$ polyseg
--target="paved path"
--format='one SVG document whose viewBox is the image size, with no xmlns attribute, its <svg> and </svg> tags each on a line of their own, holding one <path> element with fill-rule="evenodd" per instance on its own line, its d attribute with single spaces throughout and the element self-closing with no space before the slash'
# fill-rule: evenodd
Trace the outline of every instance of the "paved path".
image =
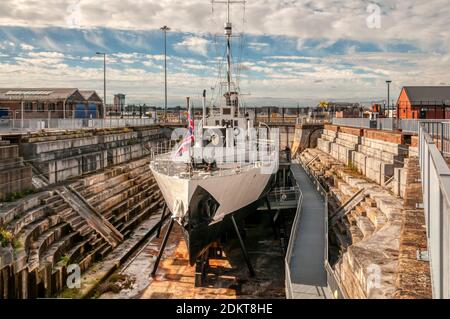
<svg viewBox="0 0 450 319">
<path fill-rule="evenodd" d="M 298 228 L 293 249 L 293 253 L 290 265 L 291 275 L 293 287 L 293 297 L 296 299 L 327 299 L 332 297 L 327 286 L 327 276 L 324 265 L 325 255 L 325 212 L 324 201 L 320 195 L 304 170 L 299 164 L 292 164 L 291 170 L 300 187 L 304 197 L 303 202 L 303 206 L 299 223 L 295 226 Z"/>
</svg>

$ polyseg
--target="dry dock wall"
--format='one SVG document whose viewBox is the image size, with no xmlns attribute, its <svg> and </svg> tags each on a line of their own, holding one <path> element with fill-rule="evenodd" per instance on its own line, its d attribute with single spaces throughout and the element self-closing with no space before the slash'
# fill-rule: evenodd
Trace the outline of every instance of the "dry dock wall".
<svg viewBox="0 0 450 319">
<path fill-rule="evenodd" d="M 55 183 L 96 171 L 142 157 L 146 154 L 146 150 L 159 140 L 164 137 L 162 130 L 156 127 L 132 129 L 131 128 L 111 130 L 104 130 L 80 132 L 67 132 L 63 134 L 52 134 L 41 136 L 37 134 L 23 138 L 20 149 L 22 154 L 28 160 L 47 178 L 50 183 Z"/>
<path fill-rule="evenodd" d="M 19 149 L 18 145 L 11 145 L 9 141 L 0 140 L 0 201 L 5 199 L 10 193 L 18 193 L 32 188 L 32 173 L 30 168 L 25 166 L 21 157 L 19 157 Z"/>
<path fill-rule="evenodd" d="M 341 163 L 352 168 L 366 177 L 370 180 L 382 186 L 394 176 L 393 188 L 396 195 L 401 195 L 404 189 L 404 184 L 405 178 L 403 170 L 404 160 L 409 155 L 409 147 L 403 143 L 402 135 L 398 133 L 340 127 L 330 125 L 326 125 L 321 136 L 317 142 L 317 148 L 330 155 Z"/>
</svg>

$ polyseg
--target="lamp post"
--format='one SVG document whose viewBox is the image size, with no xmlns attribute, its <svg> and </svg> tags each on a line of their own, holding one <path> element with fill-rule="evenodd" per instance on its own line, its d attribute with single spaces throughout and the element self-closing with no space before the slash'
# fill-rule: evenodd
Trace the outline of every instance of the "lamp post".
<svg viewBox="0 0 450 319">
<path fill-rule="evenodd" d="M 170 28 L 166 26 L 164 26 L 160 29 L 164 32 L 164 58 L 165 78 L 165 101 L 164 118 L 165 122 L 167 119 L 167 75 L 167 32 L 170 31 Z"/>
<path fill-rule="evenodd" d="M 106 102 L 107 104 L 106 97 L 106 61 L 106 53 L 104 52 L 97 52 L 96 55 L 103 55 L 104 69 L 104 95 L 103 112 L 103 118 L 106 119 Z"/>
<path fill-rule="evenodd" d="M 387 102 L 388 116 L 389 118 L 390 108 L 390 85 L 392 82 L 391 80 L 387 80 L 386 82 L 387 86 Z"/>
<path fill-rule="evenodd" d="M 24 100 L 25 96 L 26 95 L 22 94 L 21 107 L 21 129 L 23 132 L 24 124 Z"/>
</svg>

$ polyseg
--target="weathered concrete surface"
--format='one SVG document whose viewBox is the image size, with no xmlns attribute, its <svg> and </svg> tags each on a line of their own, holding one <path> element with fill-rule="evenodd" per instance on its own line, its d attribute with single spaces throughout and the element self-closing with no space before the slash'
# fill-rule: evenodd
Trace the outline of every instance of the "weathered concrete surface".
<svg viewBox="0 0 450 319">
<path fill-rule="evenodd" d="M 19 155 L 19 145 L 10 145 L 9 141 L 3 141 L 0 136 L 0 201 L 6 198 L 10 193 L 17 193 L 32 189 L 32 175 L 31 168 L 27 167 L 23 162 L 23 159 Z"/>
<path fill-rule="evenodd" d="M 417 260 L 417 251 L 428 251 L 424 211 L 423 209 L 417 209 L 417 204 L 421 204 L 422 200 L 422 191 L 421 182 L 419 181 L 420 175 L 419 159 L 416 157 L 412 157 L 406 160 L 405 168 L 406 174 L 406 185 L 404 205 L 405 209 L 402 222 L 400 249 L 397 283 L 397 289 L 395 296 L 402 299 L 431 298 L 432 292 L 429 262 L 421 261 Z"/>
<path fill-rule="evenodd" d="M 22 155 L 28 160 L 49 180 L 50 184 L 63 181 L 113 166 L 137 159 L 145 155 L 147 150 L 163 137 L 165 133 L 161 128 L 154 126 L 150 127 L 95 130 L 77 131 L 69 131 L 64 133 L 56 132 L 39 133 L 22 137 L 20 149 Z"/>
<path fill-rule="evenodd" d="M 111 225 L 122 233 L 126 240 L 123 244 L 128 245 L 133 239 L 128 240 L 133 230 L 154 215 L 162 205 L 162 197 L 150 170 L 148 157 L 99 172 L 73 182 L 69 186 L 83 198 L 83 204 L 72 207 L 54 190 L 41 192 L 14 203 L 0 207 L 0 228 L 4 228 L 13 235 L 13 258 L 2 258 L 0 269 L 0 294 L 9 298 L 36 298 L 51 297 L 66 286 L 67 265 L 77 264 L 83 274 L 97 261 L 102 260 L 115 250 L 83 216 L 87 204 L 98 213 L 97 220 L 100 225 Z M 73 296 L 77 294 L 72 290 Z"/>
<path fill-rule="evenodd" d="M 270 225 L 266 222 L 247 224 L 245 241 L 249 255 L 256 272 L 256 277 L 250 278 L 237 241 L 230 239 L 224 250 L 225 259 L 214 259 L 210 261 L 211 268 L 208 274 L 206 287 L 195 288 L 195 267 L 189 266 L 186 246 L 181 229 L 178 225 L 174 227 L 155 278 L 150 277 L 155 259 L 158 253 L 162 238 L 152 240 L 140 254 L 120 273 L 133 278 L 133 284 L 131 288 L 115 293 L 110 292 L 102 294 L 99 298 L 110 299 L 124 298 L 159 299 L 232 299 L 285 298 L 284 275 L 284 255 L 281 249 L 279 240 L 268 238 L 267 233 L 271 233 Z"/>
<path fill-rule="evenodd" d="M 380 185 L 384 186 L 391 177 L 395 176 L 395 181 L 390 187 L 397 190 L 396 195 L 402 195 L 404 190 L 402 187 L 402 171 L 394 171 L 403 167 L 404 158 L 408 155 L 408 146 L 399 144 L 394 141 L 402 140 L 402 136 L 394 133 L 392 138 L 387 134 L 371 130 L 365 130 L 326 125 L 322 135 L 318 140 L 317 148 L 330 155 L 341 163 L 354 169 L 372 181 Z"/>
<path fill-rule="evenodd" d="M 318 140 L 322 133 L 323 129 L 323 125 L 311 124 L 303 124 L 295 126 L 295 132 L 294 139 L 292 144 L 288 144 L 288 146 L 292 146 L 292 155 L 299 153 L 308 148 L 313 148 L 317 146 Z"/>
</svg>

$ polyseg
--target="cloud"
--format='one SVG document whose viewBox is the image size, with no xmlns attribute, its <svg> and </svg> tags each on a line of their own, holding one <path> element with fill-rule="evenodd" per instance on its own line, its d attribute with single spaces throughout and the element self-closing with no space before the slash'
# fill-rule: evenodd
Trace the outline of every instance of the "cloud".
<svg viewBox="0 0 450 319">
<path fill-rule="evenodd" d="M 248 42 L 248 47 L 255 51 L 259 52 L 264 50 L 268 48 L 269 46 L 269 44 L 267 43 L 254 42 L 250 42 L 249 44 Z"/>
<path fill-rule="evenodd" d="M 178 43 L 174 45 L 174 48 L 179 51 L 183 51 L 184 50 L 197 54 L 204 56 L 208 56 L 208 47 L 209 41 L 203 38 L 194 36 L 187 36 L 189 37 L 185 37 L 183 41 Z"/>
<path fill-rule="evenodd" d="M 372 3 L 377 3 L 381 12 L 380 29 L 368 27 L 367 20 L 373 12 L 367 10 L 371 2 L 363 0 L 350 0 L 284 1 L 253 0 L 248 2 L 246 10 L 246 26 L 242 27 L 242 5 L 233 6 L 233 18 L 236 32 L 245 31 L 250 34 L 281 35 L 304 39 L 316 39 L 320 38 L 335 41 L 346 38 L 362 41 L 381 41 L 400 39 L 411 41 L 420 41 L 424 48 L 431 45 L 435 47 L 450 43 L 450 36 L 447 31 L 450 26 L 450 7 L 447 0 L 407 0 L 403 1 L 387 0 L 379 0 Z M 92 28 L 104 27 L 117 29 L 156 30 L 170 21 L 171 30 L 178 31 L 200 33 L 221 33 L 225 19 L 223 6 L 217 3 L 213 14 L 208 1 L 202 0 L 179 1 L 175 0 L 144 0 L 140 1 L 120 0 L 101 0 L 93 2 L 89 0 L 67 1 L 49 0 L 44 3 L 31 0 L 2 0 L 0 18 L 0 25 L 49 26 Z"/>
<path fill-rule="evenodd" d="M 20 46 L 23 50 L 27 51 L 31 51 L 35 48 L 33 46 L 25 43 L 21 43 L 23 44 L 20 44 Z"/>
<path fill-rule="evenodd" d="M 30 52 L 28 55 L 31 57 L 39 57 L 53 59 L 60 59 L 64 58 L 64 54 L 63 54 L 59 52 Z"/>
<path fill-rule="evenodd" d="M 326 98 L 367 100 L 383 98 L 386 90 L 384 81 L 389 78 L 394 81 L 392 88 L 398 91 L 402 85 L 437 85 L 450 82 L 450 75 L 447 67 L 450 62 L 450 6 L 447 0 L 407 0 L 403 1 L 377 0 L 381 12 L 380 29 L 367 27 L 369 0 L 339 0 L 298 1 L 290 0 L 252 0 L 247 3 L 245 29 L 242 24 L 241 5 L 233 5 L 233 25 L 235 34 L 244 31 L 249 34 L 247 47 L 244 53 L 240 84 L 244 92 L 251 92 L 248 103 L 267 103 L 295 105 L 300 101 L 307 103 Z M 191 96 L 205 86 L 212 86 L 218 82 L 217 69 L 221 61 L 213 55 L 217 47 L 219 57 L 223 56 L 223 37 L 216 38 L 218 45 L 214 46 L 211 34 L 223 35 L 224 8 L 218 4 L 212 14 L 207 0 L 180 1 L 176 0 L 100 0 L 96 1 L 82 0 L 40 2 L 32 0 L 1 0 L 0 6 L 0 47 L 2 58 L 0 62 L 0 85 L 31 86 L 49 85 L 101 89 L 102 81 L 102 58 L 94 55 L 97 49 L 108 52 L 108 84 L 111 94 L 115 91 L 126 92 L 130 102 L 159 103 L 164 82 L 162 69 L 164 59 L 161 26 L 167 24 L 171 27 L 168 59 L 171 103 L 183 103 L 184 96 Z M 73 25 L 68 25 L 68 16 Z"/>
</svg>

